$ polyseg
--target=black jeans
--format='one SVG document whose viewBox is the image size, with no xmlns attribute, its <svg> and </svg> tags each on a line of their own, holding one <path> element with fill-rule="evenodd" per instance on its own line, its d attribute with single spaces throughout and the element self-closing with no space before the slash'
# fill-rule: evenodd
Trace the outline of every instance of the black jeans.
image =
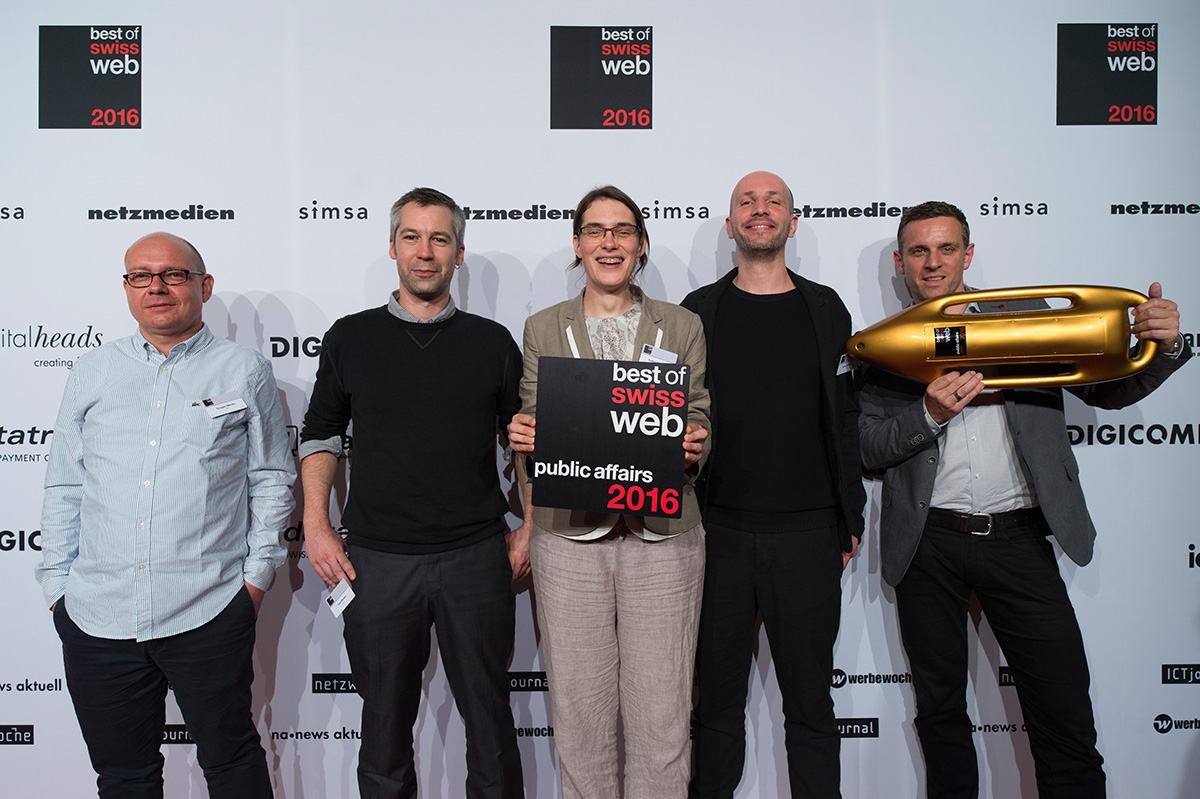
<svg viewBox="0 0 1200 799">
<path fill-rule="evenodd" d="M 225 609 L 205 625 L 177 635 L 141 642 L 130 639 L 94 638 L 78 628 L 69 616 L 69 596 L 58 601 L 53 617 L 63 645 L 66 681 L 94 769 L 101 799 L 142 799 L 163 797 L 162 753 L 165 701 L 169 681 L 191 737 L 196 741 L 198 761 L 203 770 L 211 799 L 260 799 L 273 796 L 265 755 L 251 713 L 252 656 L 255 639 L 255 610 L 244 586 Z"/>
<path fill-rule="evenodd" d="M 465 796 L 469 799 L 510 799 L 523 796 L 523 778 L 509 698 L 507 667 L 515 636 L 515 598 L 511 589 L 511 569 L 503 536 L 497 535 L 473 545 L 443 553 L 420 555 L 393 554 L 351 546 L 349 554 L 357 575 L 353 585 L 356 596 L 344 613 L 344 637 L 356 687 L 363 701 L 358 777 L 361 799 L 403 799 L 418 796 L 412 737 L 421 699 L 423 670 L 430 657 L 430 626 L 436 625 L 440 652 L 447 679 L 465 726 L 467 771 Z"/>
<path fill-rule="evenodd" d="M 709 526 L 707 530 L 707 558 L 697 657 L 699 700 L 695 710 L 694 773 L 688 795 L 694 799 L 731 798 L 742 777 L 746 752 L 745 714 L 755 637 L 755 617 L 761 611 L 782 698 L 791 795 L 797 799 L 827 799 L 840 796 L 840 742 L 831 694 L 833 650 L 840 622 L 842 559 L 836 529 L 824 528 L 788 533 L 748 533 Z"/>
<path fill-rule="evenodd" d="M 975 593 L 1013 673 L 1034 761 L 1040 799 L 1105 796 L 1105 784 L 1089 693 L 1090 676 L 1079 627 L 1058 568 L 1044 519 L 1036 518 L 1030 523 L 980 536 L 927 525 L 911 565 L 895 590 L 902 640 L 910 662 L 917 707 L 916 726 L 925 760 L 928 798 L 933 799 L 974 799 L 978 794 L 978 769 L 965 693 L 968 679 L 968 615 L 971 592 Z"/>
</svg>

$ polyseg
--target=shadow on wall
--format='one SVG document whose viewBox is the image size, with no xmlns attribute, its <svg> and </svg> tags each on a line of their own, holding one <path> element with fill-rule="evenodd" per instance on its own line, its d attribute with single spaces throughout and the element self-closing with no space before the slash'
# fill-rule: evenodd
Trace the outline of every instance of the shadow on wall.
<svg viewBox="0 0 1200 799">
<path fill-rule="evenodd" d="M 321 615 L 325 586 L 303 562 L 302 492 L 298 477 L 294 492 L 296 508 L 286 530 L 280 531 L 289 553 L 262 605 L 257 625 L 256 678 L 253 686 L 252 715 L 267 734 L 262 741 L 277 782 L 286 763 L 278 741 L 271 736 L 271 731 L 293 731 L 302 726 L 299 709 L 311 695 L 308 672 L 279 667 L 310 660 L 310 643 L 317 643 L 317 671 L 334 674 L 346 673 L 339 622 Z M 270 360 L 278 386 L 293 457 L 297 455 L 298 439 L 316 367 L 320 341 L 330 322 L 325 312 L 307 296 L 288 291 L 271 293 L 215 294 L 205 307 L 205 317 L 213 332 L 261 353 Z M 348 791 L 353 781 L 353 758 L 346 758 L 338 775 L 339 785 L 327 785 L 328 763 L 316 762 L 306 769 L 300 758 L 292 758 L 290 779 L 297 787 L 296 797 L 332 795 Z M 335 477 L 334 508 L 339 511 L 346 499 L 345 460 Z M 327 715 L 319 720 L 321 729 L 342 726 L 332 718 L 335 703 L 329 702 Z M 312 726 L 312 719 L 305 718 L 305 726 Z"/>
<path fill-rule="evenodd" d="M 525 318 L 533 311 L 530 307 L 532 287 L 530 269 L 521 256 L 499 251 L 468 252 L 463 265 L 456 273 L 451 289 L 456 306 L 471 313 L 497 321 L 508 329 L 519 345 Z"/>
<path fill-rule="evenodd" d="M 861 327 L 869 326 L 907 307 L 911 302 L 908 291 L 903 279 L 896 271 L 893 256 L 896 245 L 895 238 L 890 238 L 871 243 L 861 251 L 858 262 L 858 308 L 850 311 L 861 323 Z"/>
<path fill-rule="evenodd" d="M 693 239 L 687 275 L 688 284 L 683 294 L 714 282 L 737 265 L 735 245 L 726 235 L 724 218 L 705 221 L 698 225 Z M 681 295 L 673 300 L 677 302 L 683 299 Z"/>
</svg>

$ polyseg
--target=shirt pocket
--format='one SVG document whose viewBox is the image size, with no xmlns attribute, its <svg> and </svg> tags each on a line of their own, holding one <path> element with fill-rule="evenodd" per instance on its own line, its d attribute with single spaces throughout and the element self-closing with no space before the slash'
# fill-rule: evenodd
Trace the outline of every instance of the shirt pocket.
<svg viewBox="0 0 1200 799">
<path fill-rule="evenodd" d="M 245 408 L 223 414 L 215 418 L 209 416 L 204 407 L 192 408 L 195 413 L 187 414 L 183 439 L 184 444 L 201 456 L 217 454 L 244 453 L 244 443 L 249 416 L 249 409 Z"/>
</svg>

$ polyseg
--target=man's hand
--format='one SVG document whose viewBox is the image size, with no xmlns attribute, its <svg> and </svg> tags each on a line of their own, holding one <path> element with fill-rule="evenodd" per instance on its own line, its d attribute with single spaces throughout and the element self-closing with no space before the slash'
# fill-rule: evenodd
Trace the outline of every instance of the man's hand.
<svg viewBox="0 0 1200 799">
<path fill-rule="evenodd" d="M 842 551 L 843 566 L 843 571 L 845 570 L 850 560 L 858 555 L 859 538 L 854 536 L 851 537 L 852 543 L 852 549 L 848 552 Z"/>
<path fill-rule="evenodd" d="M 1151 340 L 1159 342 L 1163 347 L 1170 347 L 1178 337 L 1180 318 L 1176 303 L 1162 298 L 1161 283 L 1155 282 L 1150 285 L 1148 292 L 1150 299 L 1134 308 L 1132 332 L 1140 340 Z"/>
<path fill-rule="evenodd" d="M 518 413 L 514 415 L 513 419 L 508 425 L 509 444 L 514 451 L 531 455 L 534 451 L 534 443 L 536 419 L 530 415 Z"/>
<path fill-rule="evenodd" d="M 698 462 L 702 458 L 704 441 L 709 437 L 709 431 L 696 423 L 688 423 L 682 445 L 685 452 L 685 469 Z"/>
<path fill-rule="evenodd" d="M 968 371 L 962 374 L 952 371 L 936 379 L 927 386 L 924 400 L 926 408 L 932 418 L 939 424 L 943 424 L 961 412 L 984 388 L 982 376 L 978 372 Z"/>
<path fill-rule="evenodd" d="M 531 570 L 530 563 L 530 548 L 531 528 L 527 523 L 509 532 L 505 536 L 508 554 L 512 570 L 512 580 L 515 582 L 528 576 Z"/>
<path fill-rule="evenodd" d="M 265 592 L 249 583 L 244 581 L 246 587 L 254 606 L 255 614 L 256 618 L 259 613 Z"/>
<path fill-rule="evenodd" d="M 343 579 L 352 582 L 356 579 L 356 574 L 348 557 L 343 539 L 328 522 L 317 524 L 305 520 L 305 549 L 309 561 L 320 578 L 332 589 Z"/>
</svg>

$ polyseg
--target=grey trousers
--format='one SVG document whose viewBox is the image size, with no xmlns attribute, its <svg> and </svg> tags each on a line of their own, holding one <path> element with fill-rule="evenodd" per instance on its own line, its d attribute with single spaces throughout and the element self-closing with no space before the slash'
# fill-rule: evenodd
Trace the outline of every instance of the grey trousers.
<svg viewBox="0 0 1200 799">
<path fill-rule="evenodd" d="M 619 795 L 617 717 L 624 723 L 624 799 L 669 799 L 686 797 L 690 768 L 690 712 L 705 555 L 704 532 L 700 525 L 676 537 L 650 543 L 631 534 L 610 536 L 596 541 L 576 541 L 533 527 L 531 554 L 543 659 L 549 684 L 554 734 L 564 799 L 613 799 Z"/>
<path fill-rule="evenodd" d="M 514 641 L 515 601 L 511 589 L 511 571 L 503 535 L 497 534 L 480 542 L 447 552 L 412 555 L 387 553 L 350 545 L 350 555 L 358 573 L 354 585 L 357 596 L 344 612 L 344 638 L 356 687 L 363 700 L 358 775 L 360 799 L 414 799 L 419 795 L 413 733 L 423 695 L 423 671 L 431 655 L 430 628 L 436 627 L 441 662 L 466 731 L 466 788 L 450 792 L 468 799 L 517 799 L 524 796 L 522 768 L 510 703 L 507 664 Z"/>
</svg>

